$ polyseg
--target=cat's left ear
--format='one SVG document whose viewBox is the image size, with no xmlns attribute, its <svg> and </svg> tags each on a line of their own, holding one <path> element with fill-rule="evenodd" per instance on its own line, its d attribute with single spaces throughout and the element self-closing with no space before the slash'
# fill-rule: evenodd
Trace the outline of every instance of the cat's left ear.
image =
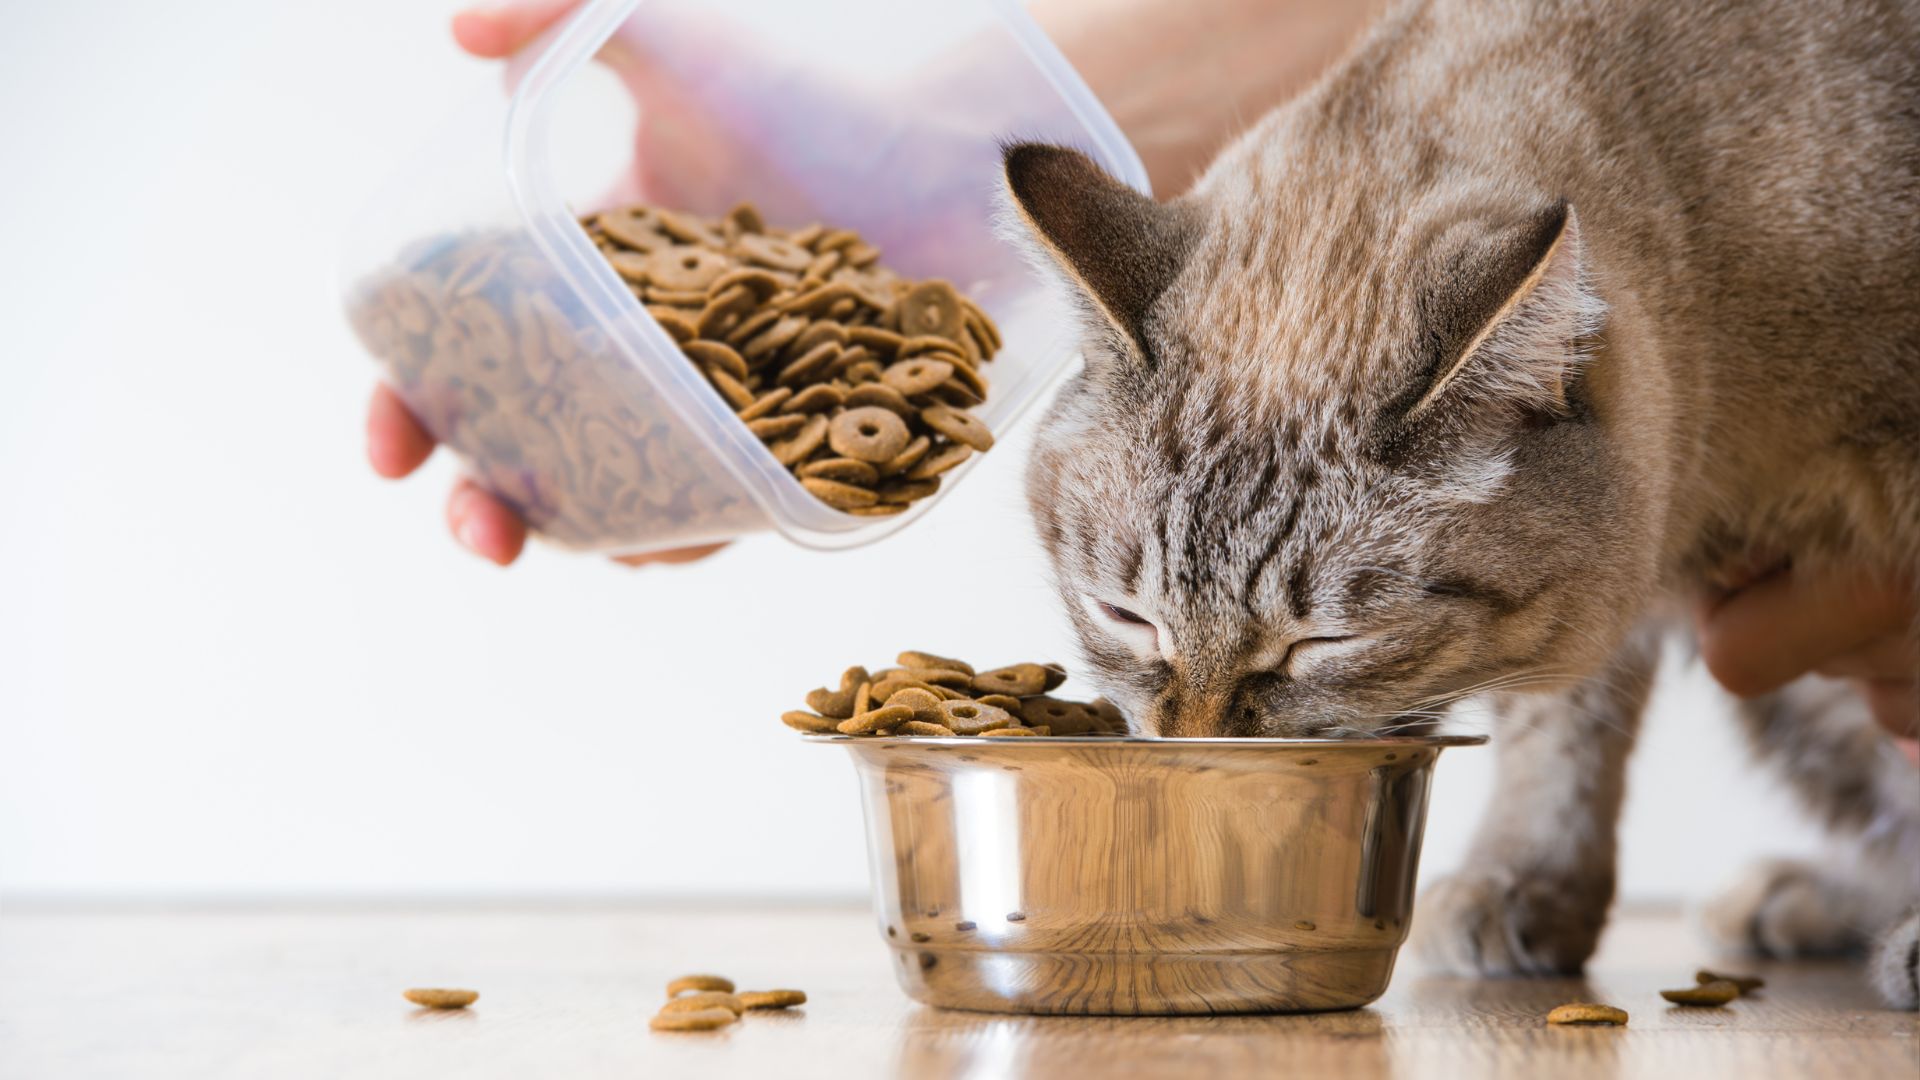
<svg viewBox="0 0 1920 1080">
<path fill-rule="evenodd" d="M 1034 143 L 1008 145 L 1003 158 L 1007 193 L 1016 214 L 1046 261 L 1065 275 L 1088 305 L 1095 327 L 1112 331 L 1118 349 L 1136 363 L 1144 363 L 1150 354 L 1144 330 L 1150 309 L 1181 268 L 1191 239 L 1187 216 L 1177 207 L 1158 203 L 1109 175 L 1083 153 L 1063 147 Z"/>
<path fill-rule="evenodd" d="M 1429 273 L 1429 283 L 1420 313 L 1424 342 L 1432 351 L 1404 421 L 1415 424 L 1428 414 L 1496 410 L 1554 417 L 1569 415 L 1568 388 L 1578 376 L 1586 339 L 1599 330 L 1605 311 L 1586 280 L 1581 229 L 1572 207 L 1562 201 L 1500 225 L 1477 224 L 1466 241 L 1451 246 Z"/>
</svg>

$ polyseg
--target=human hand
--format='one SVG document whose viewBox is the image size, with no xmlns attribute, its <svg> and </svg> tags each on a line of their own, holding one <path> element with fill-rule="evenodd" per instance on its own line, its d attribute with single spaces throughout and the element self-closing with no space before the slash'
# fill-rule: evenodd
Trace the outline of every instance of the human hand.
<svg viewBox="0 0 1920 1080">
<path fill-rule="evenodd" d="M 1911 577 L 1859 571 L 1813 578 L 1789 569 L 1776 570 L 1701 604 L 1695 614 L 1702 654 L 1709 672 L 1727 689 L 1743 698 L 1766 694 L 1808 673 L 1851 681 L 1882 728 L 1903 740 L 1920 736 L 1920 593 Z"/>
<path fill-rule="evenodd" d="M 446 506 L 447 525 L 458 542 L 482 557 L 502 566 L 512 563 L 524 549 L 528 531 L 526 523 L 508 504 L 464 477 L 454 485 Z M 528 0 L 514 5 L 463 12 L 453 18 L 452 33 L 459 46 L 476 57 L 498 59 L 512 55 L 578 6 L 579 0 Z M 367 453 L 373 469 L 381 476 L 398 479 L 416 471 L 431 454 L 437 442 L 389 385 L 377 385 L 367 412 Z M 720 544 L 615 559 L 628 565 L 689 562 L 713 553 Z"/>
</svg>

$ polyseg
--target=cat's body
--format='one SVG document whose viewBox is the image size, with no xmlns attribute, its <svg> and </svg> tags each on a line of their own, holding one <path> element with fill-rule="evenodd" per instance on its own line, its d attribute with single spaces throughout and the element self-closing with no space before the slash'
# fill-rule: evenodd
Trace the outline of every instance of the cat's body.
<svg viewBox="0 0 1920 1080">
<path fill-rule="evenodd" d="M 1404 4 L 1334 73 L 1227 149 L 1188 196 L 1157 206 L 1117 186 L 1077 155 L 1032 145 L 1008 151 L 1013 204 L 1089 314 L 1088 367 L 1049 414 L 1029 475 L 1033 507 L 1090 661 L 1137 728 L 1165 735 L 1359 733 L 1393 729 L 1479 687 L 1539 691 L 1507 700 L 1498 734 L 1503 789 L 1465 871 L 1424 900 L 1420 934 L 1427 953 L 1463 970 L 1565 971 L 1590 953 L 1611 898 L 1620 777 L 1654 665 L 1661 612 L 1743 552 L 1789 553 L 1799 574 L 1845 563 L 1920 572 L 1920 3 L 1829 0 L 1674 5 L 1651 0 L 1434 0 Z M 1764 753 L 1793 749 L 1787 771 L 1829 824 L 1876 847 L 1875 871 L 1775 870 L 1714 921 L 1765 947 L 1835 945 L 1839 929 L 1807 926 L 1816 898 L 1883 933 L 1884 992 L 1910 1007 L 1919 994 L 1920 922 L 1904 911 L 1920 896 L 1920 781 L 1848 703 L 1797 704 L 1796 690 L 1747 710 Z"/>
</svg>

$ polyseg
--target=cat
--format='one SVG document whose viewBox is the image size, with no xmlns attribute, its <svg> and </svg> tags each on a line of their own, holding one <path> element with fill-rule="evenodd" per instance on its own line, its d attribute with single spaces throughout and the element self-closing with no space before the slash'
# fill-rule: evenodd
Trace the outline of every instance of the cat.
<svg viewBox="0 0 1920 1080">
<path fill-rule="evenodd" d="M 1456 698 L 1497 690 L 1498 796 L 1462 869 L 1424 895 L 1414 946 L 1441 969 L 1491 974 L 1572 973 L 1591 955 L 1611 904 L 1623 771 L 1672 612 L 1742 551 L 1790 552 L 1797 574 L 1845 564 L 1920 572 L 1920 3 L 1858 0 L 1414 0 L 1389 11 L 1336 69 L 1228 145 L 1188 194 L 1160 204 L 1117 182 L 1075 149 L 1016 142 L 1003 155 L 1010 228 L 1080 309 L 1085 361 L 1041 421 L 1027 475 L 1030 509 L 1094 679 L 1141 733 L 1162 736 L 1362 736 L 1420 729 Z M 1890 1004 L 1913 1009 L 1920 990 L 1920 780 L 1849 696 L 1808 684 L 1743 707 L 1758 753 L 1782 766 L 1805 801 L 1862 856 L 1832 865 L 1768 864 L 1716 905 L 1707 922 L 1735 943 L 1781 955 L 1870 946 L 1875 984 Z"/>
</svg>

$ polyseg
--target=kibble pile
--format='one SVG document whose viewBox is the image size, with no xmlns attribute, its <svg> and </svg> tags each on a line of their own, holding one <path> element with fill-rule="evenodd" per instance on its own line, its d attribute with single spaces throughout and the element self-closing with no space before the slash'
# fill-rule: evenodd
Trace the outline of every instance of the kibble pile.
<svg viewBox="0 0 1920 1080">
<path fill-rule="evenodd" d="M 1001 346 L 1000 333 L 986 314 L 945 280 L 907 281 L 879 264 L 880 251 L 853 231 L 813 225 L 793 230 L 768 226 L 747 203 L 716 220 L 643 205 L 606 210 L 581 219 L 581 224 L 632 291 L 742 420 L 815 497 L 852 515 L 892 515 L 938 490 L 944 473 L 994 444 L 992 434 L 968 409 L 984 401 L 989 387 L 980 370 Z"/>
<path fill-rule="evenodd" d="M 582 225 L 617 273 L 744 422 L 815 496 L 852 514 L 891 515 L 940 488 L 942 475 L 994 441 L 986 426 L 968 410 L 988 394 L 982 369 L 1001 347 L 1000 333 L 984 312 L 945 281 L 906 282 L 878 263 L 879 252 L 848 230 L 770 228 L 747 206 L 714 222 L 644 206 L 589 214 Z M 349 312 L 355 331 L 426 426 L 461 457 L 476 480 L 510 504 L 548 539 L 580 548 L 626 550 L 699 544 L 764 527 L 764 514 L 611 337 L 546 255 L 519 231 L 496 231 L 435 238 L 410 247 L 393 267 L 355 289 Z"/>
<path fill-rule="evenodd" d="M 723 976 L 699 974 L 680 977 L 669 983 L 667 989 L 668 999 L 649 1024 L 653 1031 L 706 1031 L 725 1027 L 737 1021 L 745 1012 L 760 1010 L 781 1010 L 805 1004 L 808 998 L 804 991 L 789 989 L 736 992 L 733 981 Z"/>
<path fill-rule="evenodd" d="M 966 662 L 917 651 L 900 652 L 896 667 L 873 672 L 858 666 L 845 670 L 836 689 L 817 688 L 805 697 L 811 711 L 789 711 L 781 717 L 788 726 L 807 733 L 865 736 L 972 736 L 993 737 L 1125 734 L 1125 719 L 1111 703 L 1099 698 L 1087 704 L 1048 696 L 1066 680 L 1065 670 L 1055 664 L 1021 663 L 980 672 Z"/>
</svg>

